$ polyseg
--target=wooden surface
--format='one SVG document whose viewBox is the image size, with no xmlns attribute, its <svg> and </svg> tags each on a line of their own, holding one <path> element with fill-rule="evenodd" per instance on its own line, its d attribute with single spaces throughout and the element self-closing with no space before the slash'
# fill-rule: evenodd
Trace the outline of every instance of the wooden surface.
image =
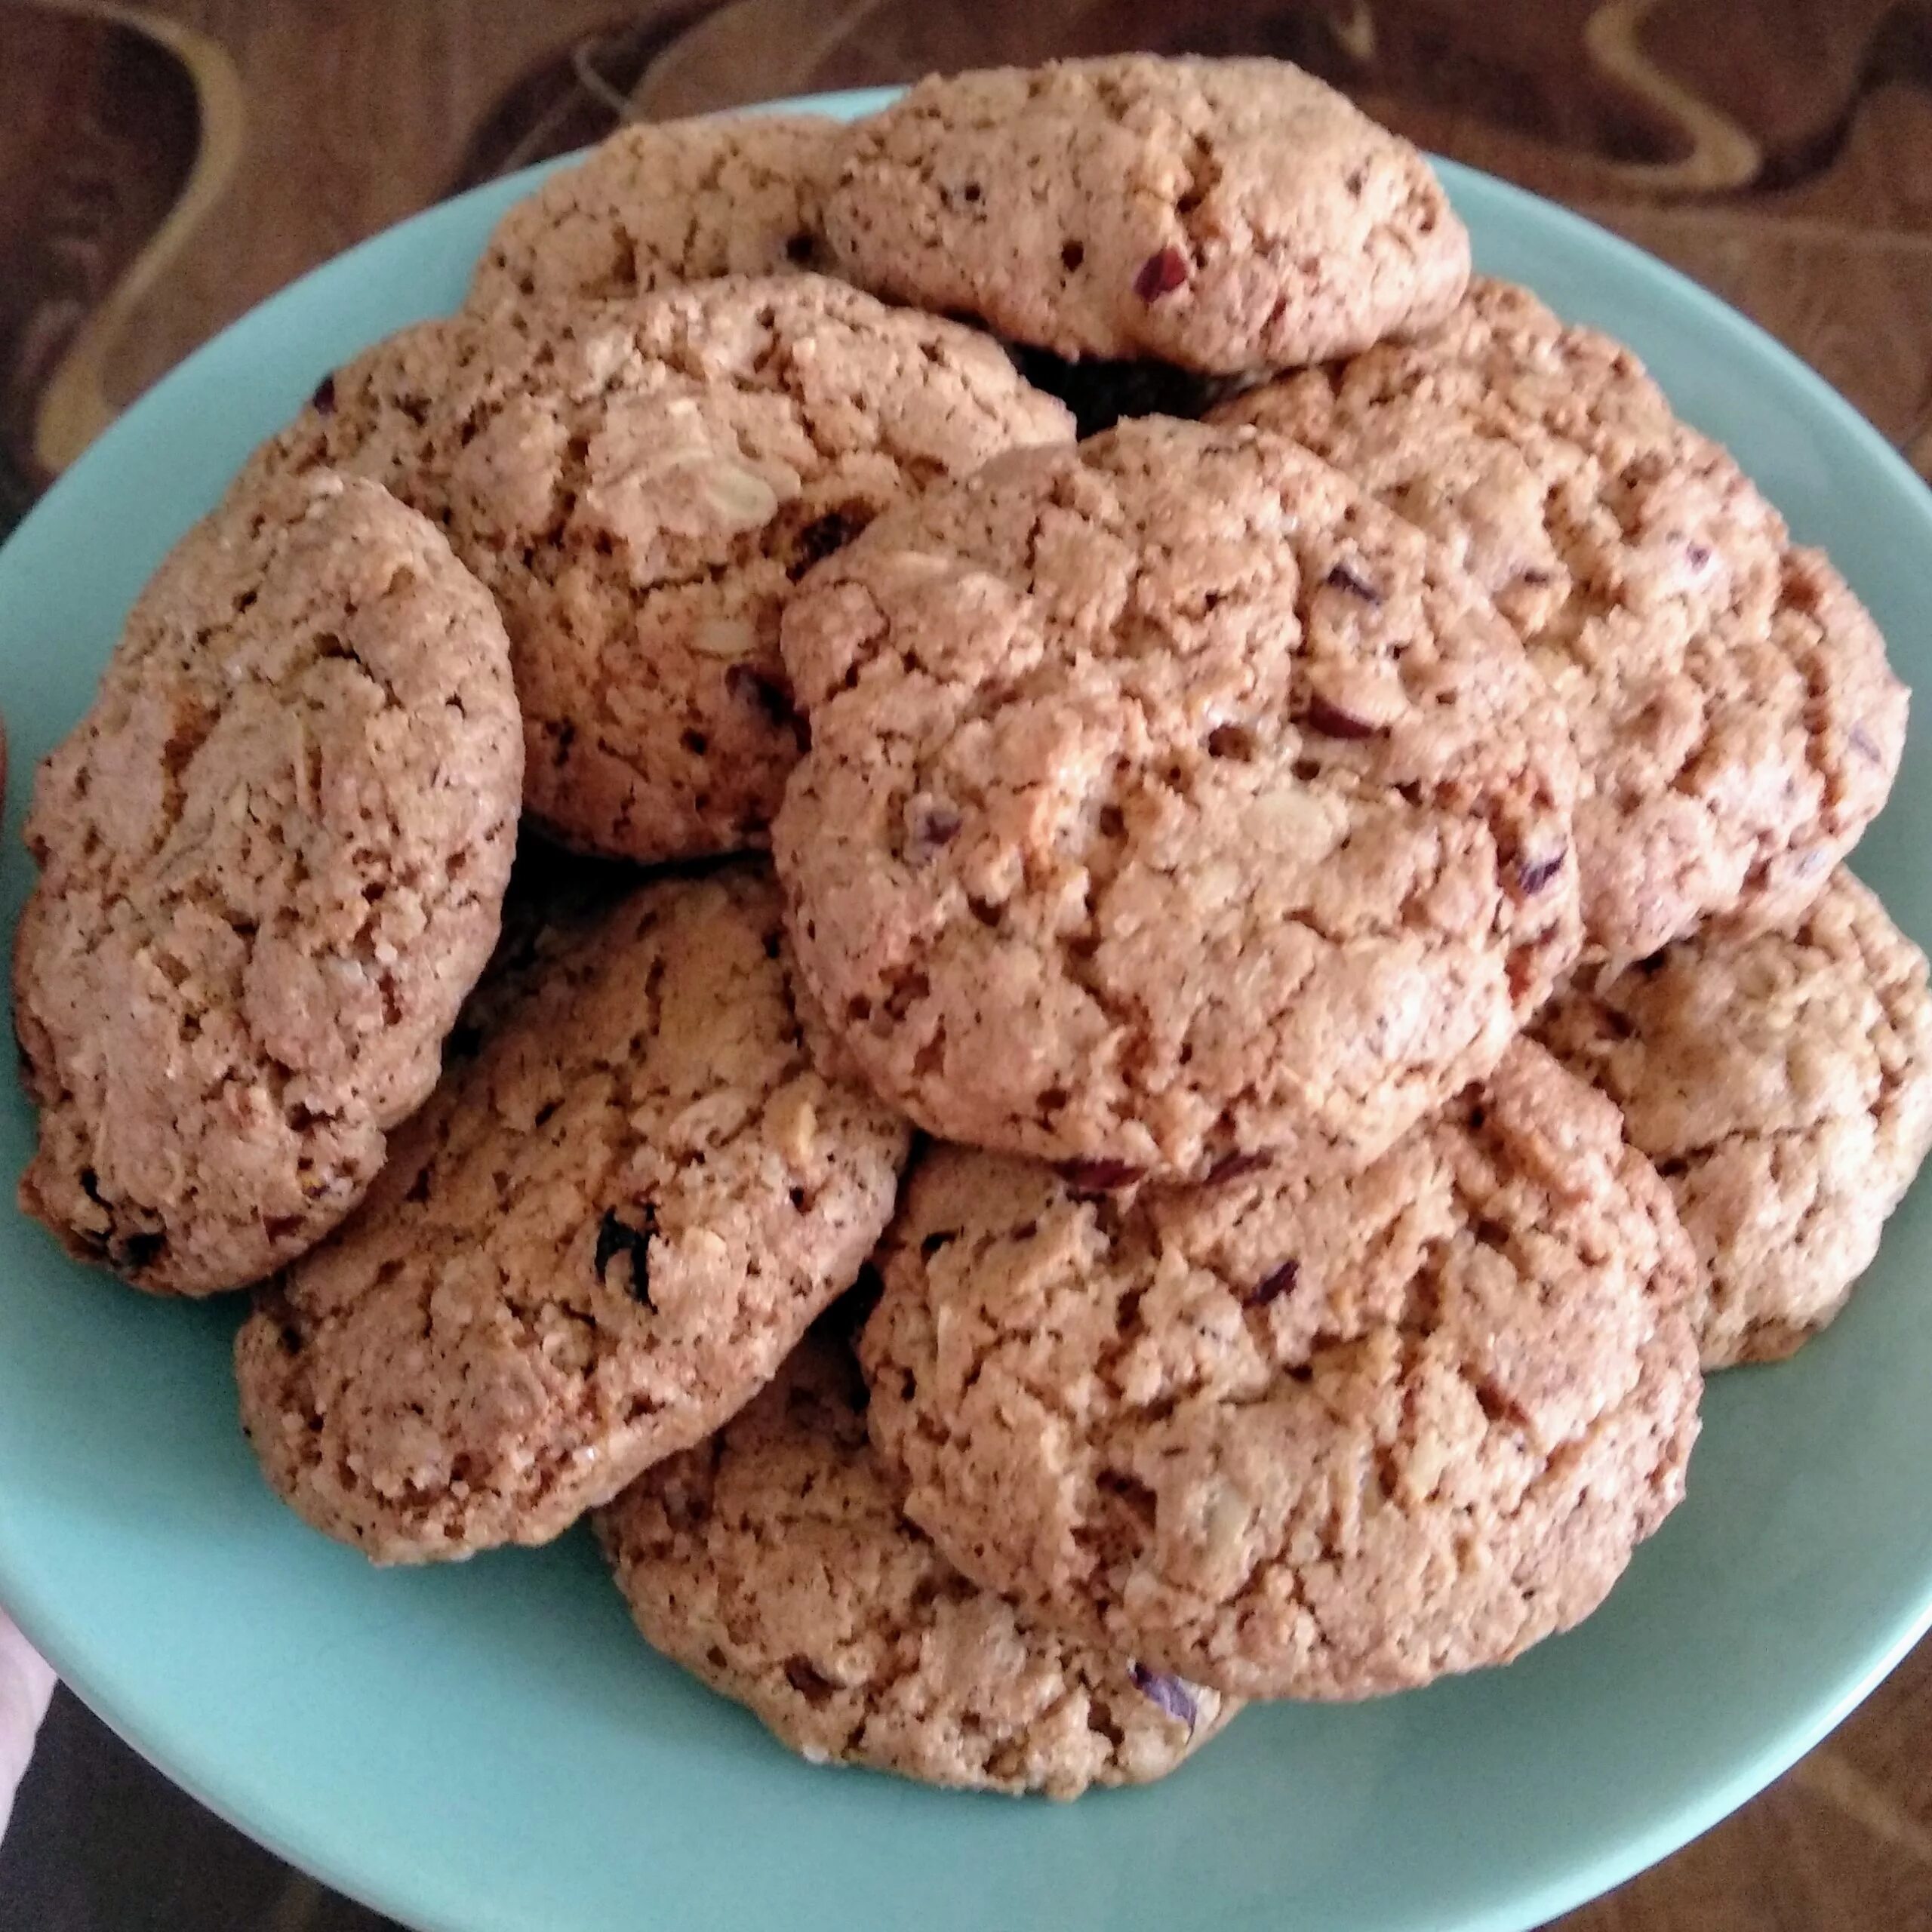
<svg viewBox="0 0 1932 1932">
<path fill-rule="evenodd" d="M 1932 7 L 1924 0 L 186 0 L 128 10 L 0 0 L 0 528 L 105 419 L 208 334 L 303 270 L 454 188 L 597 137 L 624 113 L 663 117 L 790 91 L 908 78 L 927 69 L 1138 45 L 1168 51 L 1268 52 L 1303 60 L 1417 139 L 1564 200 L 1688 271 L 1777 334 L 1847 394 L 1925 475 L 1932 475 Z M 1743 1812 L 1653 1872 L 1562 1921 L 1564 1932 L 1932 1932 L 1932 1645 L 1925 1646 L 1826 1745 Z M 140 1769 L 71 1704 L 63 1705 L 0 1867 L 0 1924 L 44 1932 L 347 1932 L 376 1922 L 285 1873 Z"/>
</svg>

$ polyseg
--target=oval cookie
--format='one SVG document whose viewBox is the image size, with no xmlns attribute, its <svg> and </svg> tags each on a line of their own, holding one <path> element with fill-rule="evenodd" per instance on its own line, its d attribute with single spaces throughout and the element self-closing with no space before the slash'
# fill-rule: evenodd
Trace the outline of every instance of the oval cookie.
<svg viewBox="0 0 1932 1932">
<path fill-rule="evenodd" d="M 257 460 L 272 469 L 327 462 L 371 475 L 447 525 L 453 546 L 491 588 L 505 616 L 526 730 L 526 807 L 567 844 L 647 862 L 761 846 L 800 740 L 777 647 L 779 616 L 798 577 L 891 503 L 1014 444 L 1068 439 L 1072 426 L 1062 406 L 1028 387 L 993 343 L 955 323 L 897 310 L 818 275 L 714 281 L 620 303 L 571 304 L 431 321 L 404 331 L 333 374 L 304 414 Z"/>
<path fill-rule="evenodd" d="M 844 1345 L 810 1336 L 773 1383 L 711 1441 L 655 1466 L 599 1516 L 598 1533 L 640 1630 L 652 1645 L 751 1710 L 789 1747 L 813 1761 L 865 1764 L 937 1785 L 1074 1798 L 1092 1784 L 1141 1783 L 1162 1777 L 1229 1721 L 1236 1701 L 1137 1666 L 1043 1627 L 958 1574 L 898 1510 L 891 1486 L 866 1439 L 863 1384 Z"/>
<path fill-rule="evenodd" d="M 826 235 L 842 270 L 864 287 L 937 310 L 976 314 L 1000 334 L 1070 357 L 1151 358 L 1212 374 L 1291 366 L 1340 354 L 1441 319 L 1459 298 L 1469 272 L 1469 240 L 1423 156 L 1319 80 L 1283 62 L 1123 56 L 928 78 L 849 131 L 825 208 Z"/>
<path fill-rule="evenodd" d="M 1693 1264 L 1666 1189 L 1621 1137 L 1614 1109 L 1533 1045 L 1518 1044 L 1480 1087 L 1355 1177 L 1319 1182 L 1286 1164 L 1234 1171 L 1207 1186 L 1109 1195 L 1037 1165 L 940 1149 L 917 1171 L 884 1257 L 884 1293 L 862 1337 L 872 1439 L 910 1481 L 905 1509 L 965 1573 L 1035 1613 L 1154 1665 L 1240 1695 L 1348 1699 L 1503 1660 L 1590 1613 L 1681 1494 L 1700 1389 L 1689 1300 Z"/>
<path fill-rule="evenodd" d="M 582 301 L 627 297 L 669 285 L 733 275 L 770 275 L 813 266 L 819 255 L 820 198 L 840 126 L 817 115 L 755 115 L 631 125 L 609 136 L 577 165 L 549 177 L 535 192 L 513 206 L 493 230 L 473 277 L 465 306 L 479 312 L 558 297 Z"/>
<path fill-rule="evenodd" d="M 1932 1146 L 1932 1006 L 1925 957 L 1894 924 L 1874 894 L 1841 868 L 1818 900 L 1789 930 L 1741 938 L 1706 931 L 1607 979 L 1580 974 L 1537 1020 L 1538 1038 L 1622 1109 L 1630 1140 L 1654 1161 L 1669 1186 L 1709 1285 L 1701 1344 L 1706 1369 L 1786 1356 L 1834 1317 L 1877 1252 L 1881 1229 Z"/>
<path fill-rule="evenodd" d="M 1149 419 L 1068 448 L 1017 452 L 882 519 L 803 586 L 787 614 L 783 649 L 813 734 L 774 832 L 801 971 L 871 1081 L 932 1133 L 975 1146 L 1186 1174 L 1232 1152 L 1291 1147 L 1303 1160 L 1369 1158 L 1497 1057 L 1574 953 L 1578 939 L 1569 822 L 1576 771 L 1560 714 L 1512 634 L 1440 550 L 1285 440 Z"/>
<path fill-rule="evenodd" d="M 437 1076 L 440 1044 L 494 945 L 515 838 L 523 755 L 503 629 L 490 600 L 432 526 L 371 483 L 323 474 L 243 489 L 178 545 L 137 601 L 88 715 L 42 767 L 26 833 L 42 874 L 15 937 L 15 1020 L 41 1129 L 20 1199 L 73 1251 L 154 1292 L 198 1295 L 256 1280 L 315 1243 L 354 1206 L 384 1160 L 385 1135 L 426 1098 Z"/>
<path fill-rule="evenodd" d="M 1264 387 L 1220 407 L 1220 420 L 1251 423 L 1294 436 L 1450 547 L 1518 630 L 1567 712 L 1584 777 L 1576 820 L 1584 916 L 1591 952 L 1620 964 L 1644 955 L 1715 915 L 1772 927 L 1798 916 L 1885 801 L 1903 750 L 1907 701 L 1872 621 L 1822 553 L 1792 547 L 1783 521 L 1718 446 L 1679 423 L 1632 352 L 1592 330 L 1566 326 L 1525 290 L 1479 279 L 1454 317 L 1430 336 Z"/>
<path fill-rule="evenodd" d="M 889 1216 L 907 1140 L 903 1124 L 868 1095 L 819 1076 L 788 981 L 776 890 L 761 873 L 742 869 L 639 888 L 552 952 L 511 1001 L 490 1005 L 492 1024 L 473 1060 L 453 1066 L 430 1103 L 408 1126 L 358 1218 L 266 1291 L 236 1343 L 243 1422 L 272 1484 L 310 1523 L 384 1562 L 455 1558 L 497 1543 L 546 1542 L 657 1460 L 703 1439 L 768 1380 L 814 1316 L 851 1281 Z"/>
</svg>

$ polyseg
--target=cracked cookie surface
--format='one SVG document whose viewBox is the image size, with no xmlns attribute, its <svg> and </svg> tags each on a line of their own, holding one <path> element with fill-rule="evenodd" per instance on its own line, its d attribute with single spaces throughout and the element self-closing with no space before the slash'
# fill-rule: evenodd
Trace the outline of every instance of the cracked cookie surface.
<svg viewBox="0 0 1932 1932">
<path fill-rule="evenodd" d="M 786 614 L 783 647 L 812 736 L 774 832 L 801 973 L 869 1078 L 932 1133 L 977 1146 L 1185 1174 L 1232 1152 L 1291 1147 L 1303 1160 L 1367 1158 L 1495 1060 L 1574 955 L 1578 938 L 1569 817 L 1577 773 L 1560 713 L 1514 637 L 1439 549 L 1284 438 L 1146 420 L 1068 449 L 1017 452 L 884 518 L 805 583 Z"/>
<path fill-rule="evenodd" d="M 25 837 L 42 872 L 16 934 L 15 1023 L 41 1119 L 38 1149 L 20 1183 L 20 1203 L 78 1254 L 154 1292 L 200 1295 L 256 1280 L 318 1241 L 355 1204 L 384 1160 L 385 1134 L 425 1099 L 437 1077 L 440 1044 L 494 944 L 515 836 L 522 752 L 503 629 L 490 599 L 430 525 L 370 483 L 325 474 L 242 490 L 178 544 L 135 604 L 88 715 L 42 766 Z"/>
<path fill-rule="evenodd" d="M 640 1629 L 653 1646 L 751 1710 L 786 1744 L 810 1760 L 870 1765 L 933 1784 L 1073 1798 L 1092 1784 L 1144 1783 L 1166 1774 L 1229 1720 L 1236 1700 L 1143 1669 L 1040 1625 L 959 1574 L 902 1514 L 866 1432 L 863 1388 L 846 1346 L 815 1332 L 767 1389 L 710 1441 L 657 1466 L 600 1515 L 598 1531 Z"/>
<path fill-rule="evenodd" d="M 825 233 L 841 269 L 863 286 L 933 309 L 978 315 L 997 333 L 1071 357 L 1146 357 L 1214 374 L 1300 365 L 1437 321 L 1453 307 L 1468 278 L 1469 240 L 1423 157 L 1324 83 L 1285 63 L 1263 60 L 1162 60 L 1132 55 L 930 78 L 848 131 L 825 207 Z"/>
<path fill-rule="evenodd" d="M 546 1542 L 654 1461 L 700 1441 L 768 1380 L 814 1316 L 853 1280 L 891 1211 L 907 1131 L 872 1097 L 819 1076 L 789 984 L 777 890 L 762 872 L 742 868 L 644 886 L 580 926 L 561 948 L 520 947 L 538 967 L 505 1002 L 483 998 L 489 1030 L 403 1132 L 358 1217 L 265 1291 L 236 1341 L 243 1423 L 272 1484 L 310 1523 L 384 1562 L 455 1558 L 497 1543 Z"/>
<path fill-rule="evenodd" d="M 1718 446 L 1679 423 L 1632 352 L 1594 331 L 1565 325 L 1527 290 L 1480 278 L 1455 315 L 1429 336 L 1283 380 L 1220 406 L 1216 420 L 1253 423 L 1294 436 L 1448 546 L 1516 628 L 1568 712 L 1585 781 L 1576 817 L 1584 918 L 1592 952 L 1619 964 L 1647 955 L 1715 914 L 1771 927 L 1798 916 L 1885 801 L 1903 751 L 1907 703 L 1874 624 L 1821 552 L 1792 546 L 1783 521 Z"/>
<path fill-rule="evenodd" d="M 840 124 L 814 115 L 755 115 L 637 124 L 618 130 L 576 165 L 554 174 L 507 212 L 492 232 L 474 275 L 465 306 L 478 312 L 553 297 L 585 300 L 623 298 L 669 285 L 733 275 L 771 275 L 814 266 L 819 254 L 820 198 Z"/>
<path fill-rule="evenodd" d="M 255 460 L 273 469 L 325 462 L 370 475 L 446 525 L 453 546 L 496 595 L 508 630 L 527 737 L 526 805 L 558 838 L 585 849 L 649 862 L 762 846 L 801 735 L 777 651 L 779 617 L 798 577 L 889 506 L 1014 444 L 1068 439 L 1071 420 L 1061 405 L 1026 386 L 994 343 L 955 322 L 895 309 L 819 275 L 718 280 L 619 303 L 558 305 L 429 321 L 402 332 L 333 374 L 307 411 Z"/>
<path fill-rule="evenodd" d="M 1144 1661 L 1241 1695 L 1343 1699 L 1392 1690 L 1507 1658 L 1589 1614 L 1681 1495 L 1699 1399 L 1690 1252 L 1663 1183 L 1623 1139 L 1614 1109 L 1533 1045 L 1519 1042 L 1491 1078 L 1352 1178 L 1312 1181 L 1289 1164 L 1236 1168 L 1209 1186 L 1110 1193 L 1037 1164 L 940 1148 L 917 1168 L 881 1259 L 885 1291 L 861 1338 L 872 1438 L 909 1483 L 905 1509 L 964 1572 L 1039 1614 Z"/>
<path fill-rule="evenodd" d="M 1700 1338 L 1706 1368 L 1785 1357 L 1833 1318 L 1877 1252 L 1882 1228 L 1932 1145 L 1932 1006 L 1925 959 L 1862 883 L 1840 868 L 1817 902 L 1789 931 L 1738 938 L 1706 931 L 1602 981 L 1581 974 L 1538 1018 L 1537 1035 L 1579 1075 L 1598 1087 L 1623 1109 L 1630 1140 L 1659 1166 L 1708 1278 L 1709 1303 Z"/>
</svg>

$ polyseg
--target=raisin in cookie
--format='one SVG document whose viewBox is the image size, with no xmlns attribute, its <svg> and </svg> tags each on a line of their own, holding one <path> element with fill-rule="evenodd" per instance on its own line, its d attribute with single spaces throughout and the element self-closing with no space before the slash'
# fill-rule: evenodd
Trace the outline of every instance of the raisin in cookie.
<svg viewBox="0 0 1932 1932">
<path fill-rule="evenodd" d="M 1525 290 L 1479 280 L 1459 312 L 1435 334 L 1255 390 L 1222 408 L 1220 420 L 1253 423 L 1293 435 L 1449 546 L 1518 631 L 1568 712 L 1586 782 L 1576 817 L 1585 922 L 1592 950 L 1620 964 L 1644 955 L 1715 914 L 1774 926 L 1799 915 L 1884 803 L 1902 754 L 1907 701 L 1870 619 L 1820 552 L 1792 548 L 1784 523 L 1720 448 L 1681 424 L 1631 352 L 1592 330 L 1565 326 Z"/>
<path fill-rule="evenodd" d="M 1932 1010 L 1925 957 L 1897 929 L 1873 894 L 1841 868 L 1813 906 L 1788 930 L 1740 938 L 1706 931 L 1607 979 L 1583 974 L 1540 1017 L 1538 1037 L 1623 1109 L 1629 1137 L 1664 1175 L 1709 1281 L 1709 1300 L 1701 1337 L 1706 1368 L 1786 1356 L 1835 1315 L 1876 1253 L 1881 1230 L 1932 1144 Z"/>
<path fill-rule="evenodd" d="M 777 651 L 778 617 L 797 578 L 879 512 L 935 478 L 971 469 L 1010 445 L 1067 439 L 1072 425 L 1062 406 L 1028 387 L 992 343 L 955 323 L 897 310 L 820 276 L 723 279 L 617 303 L 565 305 L 432 321 L 404 331 L 334 374 L 298 421 L 257 460 L 272 469 L 326 462 L 372 475 L 447 526 L 453 546 L 495 593 L 508 628 L 528 743 L 526 806 L 567 844 L 647 862 L 761 846 L 799 740 Z"/>
<path fill-rule="evenodd" d="M 861 1339 L 872 1439 L 909 1481 L 906 1512 L 967 1574 L 1069 1630 L 1235 1695 L 1343 1699 L 1392 1690 L 1506 1659 L 1589 1614 L 1681 1494 L 1700 1389 L 1690 1299 L 1694 1264 L 1666 1189 L 1621 1136 L 1615 1109 L 1531 1044 L 1517 1044 L 1492 1077 L 1355 1176 L 1314 1181 L 1291 1164 L 1242 1168 L 1204 1187 L 1101 1193 L 1039 1165 L 943 1148 L 918 1169 L 885 1252 L 884 1294 Z"/>
<path fill-rule="evenodd" d="M 708 118 L 624 127 L 511 208 L 493 231 L 472 279 L 466 306 L 479 312 L 552 297 L 590 300 L 629 297 L 668 285 L 737 274 L 768 275 L 810 266 L 818 254 L 819 202 L 840 126 L 822 116 L 777 115 Z"/>
<path fill-rule="evenodd" d="M 38 1148 L 20 1183 L 20 1203 L 74 1251 L 154 1292 L 198 1295 L 254 1281 L 319 1240 L 358 1200 L 383 1161 L 386 1134 L 423 1102 L 436 1079 L 441 1042 L 493 946 L 515 841 L 523 754 L 503 629 L 490 599 L 432 526 L 371 483 L 322 473 L 245 490 L 183 540 L 137 601 L 88 716 L 42 767 L 26 837 L 42 872 L 15 938 L 15 1017 L 30 1091 L 41 1111 Z"/>
<path fill-rule="evenodd" d="M 1071 357 L 1152 358 L 1211 374 L 1300 365 L 1438 321 L 1454 306 L 1468 278 L 1469 240 L 1423 157 L 1324 84 L 1287 63 L 1265 60 L 1166 60 L 1133 55 L 928 78 L 848 133 L 825 207 L 825 234 L 842 269 L 863 287 L 939 311 L 976 314 L 999 334 Z"/>
<path fill-rule="evenodd" d="M 956 1572 L 901 1513 L 866 1435 L 863 1388 L 846 1346 L 817 1334 L 808 1338 L 772 1384 L 709 1443 L 656 1466 L 601 1515 L 598 1530 L 641 1632 L 654 1647 L 755 1712 L 783 1742 L 810 1760 L 866 1764 L 941 1786 L 1075 1797 L 1092 1784 L 1145 1783 L 1166 1774 L 1233 1715 L 1235 1701 L 1044 1628 Z"/>
<path fill-rule="evenodd" d="M 817 1075 L 789 984 L 777 893 L 767 876 L 744 869 L 640 888 L 551 955 L 404 1133 L 361 1214 L 331 1242 L 270 1285 L 237 1340 L 243 1422 L 272 1484 L 310 1523 L 384 1562 L 456 1558 L 496 1543 L 546 1542 L 657 1460 L 700 1441 L 768 1380 L 814 1316 L 851 1281 L 890 1214 L 907 1138 L 903 1124 L 868 1095 Z"/>
<path fill-rule="evenodd" d="M 1069 448 L 1016 453 L 882 519 L 805 583 L 786 614 L 783 649 L 813 735 L 774 831 L 801 973 L 877 1088 L 940 1137 L 1008 1151 L 1187 1174 L 1231 1152 L 1291 1148 L 1300 1158 L 1367 1159 L 1496 1060 L 1574 955 L 1579 940 L 1569 823 L 1577 771 L 1560 713 L 1509 630 L 1438 547 L 1285 439 L 1148 419 Z"/>
</svg>

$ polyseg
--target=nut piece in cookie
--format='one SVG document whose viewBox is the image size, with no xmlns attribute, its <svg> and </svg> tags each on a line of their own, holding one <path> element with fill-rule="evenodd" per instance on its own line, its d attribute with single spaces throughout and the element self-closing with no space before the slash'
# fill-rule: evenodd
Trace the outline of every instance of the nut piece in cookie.
<svg viewBox="0 0 1932 1932">
<path fill-rule="evenodd" d="M 853 1280 L 891 1214 L 907 1130 L 871 1096 L 820 1077 L 790 990 L 776 888 L 762 872 L 742 869 L 646 885 L 575 929 L 561 949 L 520 948 L 521 991 L 485 1012 L 491 1031 L 403 1133 L 359 1217 L 269 1288 L 237 1339 L 243 1423 L 272 1485 L 309 1522 L 386 1563 L 457 1558 L 494 1544 L 547 1542 L 655 1461 L 702 1440 L 768 1380 L 814 1316 Z"/>
<path fill-rule="evenodd" d="M 900 1512 L 890 1481 L 867 1440 L 863 1385 L 845 1345 L 817 1334 L 808 1337 L 771 1386 L 710 1441 L 654 1467 L 599 1516 L 598 1532 L 640 1629 L 653 1646 L 752 1710 L 789 1746 L 810 1760 L 869 1765 L 936 1785 L 1074 1798 L 1091 1786 L 1146 1783 L 1165 1775 L 1229 1721 L 1238 1702 L 1046 1628 L 961 1576 Z"/>
<path fill-rule="evenodd" d="M 1709 1284 L 1700 1341 L 1706 1369 L 1787 1356 L 1835 1316 L 1876 1254 L 1882 1228 L 1932 1146 L 1932 1006 L 1925 957 L 1894 924 L 1874 894 L 1841 868 L 1814 905 L 1788 930 L 1740 937 L 1707 930 L 1609 978 L 1582 974 L 1539 1017 L 1537 1035 L 1576 1072 L 1598 1086 L 1623 1109 L 1629 1136 L 1666 1180 Z"/>
<path fill-rule="evenodd" d="M 1589 1614 L 1681 1495 L 1700 1390 L 1690 1300 L 1694 1266 L 1666 1189 L 1623 1138 L 1614 1109 L 1533 1045 L 1516 1044 L 1494 1075 L 1363 1171 L 1323 1181 L 1281 1162 L 1201 1186 L 1097 1195 L 1040 1165 L 940 1148 L 918 1168 L 883 1256 L 884 1293 L 861 1339 L 872 1440 L 909 1483 L 906 1511 L 966 1573 L 1037 1614 L 1155 1666 L 1241 1696 L 1352 1699 L 1502 1661 Z"/>
<path fill-rule="evenodd" d="M 583 300 L 628 297 L 672 285 L 732 275 L 773 275 L 818 265 L 820 193 L 841 131 L 838 123 L 816 115 L 755 115 L 638 124 L 620 128 L 574 166 L 552 174 L 499 221 L 478 263 L 465 306 L 479 312 L 553 298 Z"/>
<path fill-rule="evenodd" d="M 865 288 L 939 311 L 976 314 L 999 334 L 1069 357 L 1152 358 L 1213 374 L 1300 365 L 1433 324 L 1452 309 L 1468 278 L 1469 239 L 1423 155 L 1322 82 L 1284 62 L 1122 56 L 931 78 L 848 132 L 825 206 L 825 233 L 842 271 Z"/>
<path fill-rule="evenodd" d="M 430 525 L 371 483 L 318 472 L 298 481 L 255 481 L 184 537 L 137 601 L 88 715 L 41 768 L 26 837 L 42 872 L 15 937 L 15 1020 L 40 1129 L 20 1200 L 74 1252 L 155 1293 L 201 1295 L 257 1280 L 318 1241 L 358 1202 L 384 1159 L 386 1134 L 422 1103 L 436 1080 L 441 1043 L 494 945 L 515 837 L 523 755 L 503 628 L 490 599 Z"/>
<path fill-rule="evenodd" d="M 447 527 L 453 546 L 496 595 L 509 632 L 528 745 L 526 806 L 556 838 L 580 848 L 648 863 L 761 847 L 804 734 L 778 654 L 778 620 L 798 580 L 881 512 L 936 478 L 971 469 L 1009 445 L 1069 440 L 1067 412 L 1023 382 L 995 343 L 958 324 L 898 309 L 819 275 L 723 279 L 617 303 L 557 304 L 435 321 L 404 331 L 334 373 L 323 406 L 312 405 L 256 460 L 270 470 L 327 463 L 373 476 Z"/>
<path fill-rule="evenodd" d="M 1787 925 L 1802 912 L 1884 802 L 1903 752 L 1907 701 L 1872 620 L 1820 552 L 1792 547 L 1783 521 L 1719 447 L 1681 424 L 1632 352 L 1594 330 L 1566 325 L 1524 289 L 1479 278 L 1454 316 L 1430 335 L 1262 387 L 1220 407 L 1215 417 L 1291 435 L 1443 543 L 1492 595 L 1564 703 L 1583 773 L 1576 828 L 1588 947 L 1620 966 L 1725 913 L 1748 927 Z"/>
<path fill-rule="evenodd" d="M 786 614 L 783 648 L 812 737 L 774 832 L 801 973 L 872 1082 L 934 1134 L 987 1148 L 1184 1176 L 1230 1155 L 1282 1148 L 1303 1161 L 1368 1159 L 1496 1060 L 1574 956 L 1579 941 L 1570 822 L 1577 770 L 1560 712 L 1510 630 L 1438 547 L 1286 440 L 1149 418 L 1070 448 L 1016 452 L 884 518 L 804 585 Z"/>
</svg>

